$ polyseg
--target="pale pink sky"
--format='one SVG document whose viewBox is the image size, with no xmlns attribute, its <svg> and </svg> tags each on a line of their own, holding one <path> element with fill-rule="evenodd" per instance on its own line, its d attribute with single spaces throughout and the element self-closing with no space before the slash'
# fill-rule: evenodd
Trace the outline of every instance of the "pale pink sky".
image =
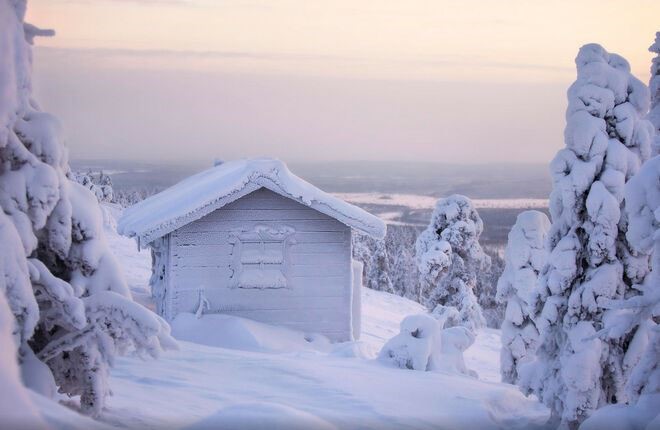
<svg viewBox="0 0 660 430">
<path fill-rule="evenodd" d="M 596 42 L 628 59 L 636 76 L 647 82 L 651 57 L 647 49 L 660 27 L 660 1 L 634 1 L 440 0 L 431 1 L 185 0 L 30 0 L 28 20 L 39 26 L 56 28 L 57 38 L 39 40 L 35 56 L 36 88 L 43 105 L 63 118 L 73 157 L 111 157 L 148 159 L 155 153 L 167 160 L 270 155 L 288 159 L 394 159 L 481 162 L 498 161 L 547 162 L 561 145 L 566 88 L 574 77 L 573 57 L 583 43 Z"/>
</svg>

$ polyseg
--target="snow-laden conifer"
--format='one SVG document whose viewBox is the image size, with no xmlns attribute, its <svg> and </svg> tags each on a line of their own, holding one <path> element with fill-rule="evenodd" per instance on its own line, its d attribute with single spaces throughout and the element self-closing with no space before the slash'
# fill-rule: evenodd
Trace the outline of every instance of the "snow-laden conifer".
<svg viewBox="0 0 660 430">
<path fill-rule="evenodd" d="M 624 365 L 631 370 L 627 383 L 628 401 L 635 402 L 642 393 L 651 394 L 660 394 L 660 326 L 657 322 L 660 317 L 660 156 L 656 156 L 644 164 L 639 173 L 626 184 L 626 207 L 629 222 L 626 236 L 632 248 L 641 255 L 652 255 L 652 271 L 635 287 L 641 294 L 611 303 L 607 316 L 605 330 L 609 338 L 619 338 L 630 333 L 634 334 L 624 360 Z"/>
<path fill-rule="evenodd" d="M 41 110 L 31 95 L 31 51 L 29 46 L 34 36 L 52 34 L 23 22 L 26 10 L 26 0 L 0 0 L 0 147 L 0 237 L 3 249 L 0 260 L 0 269 L 4 275 L 1 289 L 13 314 L 16 325 L 14 331 L 19 347 L 18 361 L 31 369 L 23 374 L 33 376 L 38 368 L 42 380 L 30 379 L 28 383 L 44 387 L 53 379 L 62 393 L 80 397 L 81 407 L 87 413 L 99 415 L 108 392 L 108 372 L 116 355 L 132 350 L 155 356 L 164 344 L 170 345 L 169 328 L 164 321 L 145 308 L 133 302 L 119 266 L 105 242 L 101 212 L 96 197 L 87 189 L 69 179 L 68 157 L 60 124 L 54 116 Z"/>
<path fill-rule="evenodd" d="M 455 307 L 460 314 L 461 325 L 473 329 L 484 326 L 485 322 L 482 312 L 474 292 L 480 279 L 479 273 L 489 269 L 490 259 L 484 252 L 479 243 L 479 238 L 483 230 L 483 223 L 472 203 L 466 196 L 452 195 L 437 202 L 429 225 L 418 237 L 416 243 L 416 259 L 422 280 L 428 307 L 432 309 L 437 305 Z"/>
<path fill-rule="evenodd" d="M 538 211 L 525 211 L 519 215 L 508 236 L 508 241 L 505 252 L 505 268 L 497 284 L 497 300 L 506 305 L 505 317 L 502 327 L 502 345 L 500 366 L 503 382 L 515 384 L 518 380 L 518 366 L 533 359 L 538 340 L 538 331 L 534 323 L 536 296 L 539 291 L 538 281 L 540 273 L 547 261 L 547 251 L 545 247 L 546 236 L 550 226 L 550 221 L 546 215 Z"/>
<path fill-rule="evenodd" d="M 599 409 L 582 424 L 581 429 L 594 430 L 605 428 L 638 428 L 655 429 L 660 422 L 660 326 L 658 322 L 660 317 L 660 155 L 644 163 L 639 173 L 626 184 L 626 195 L 625 199 L 629 222 L 626 236 L 635 252 L 652 255 L 652 270 L 640 284 L 635 286 L 641 294 L 611 302 L 605 318 L 605 328 L 601 331 L 606 337 L 619 338 L 630 333 L 634 334 L 625 355 L 624 365 L 629 374 L 626 385 L 628 405 L 612 405 Z"/>
<path fill-rule="evenodd" d="M 550 200 L 552 223 L 548 239 L 550 255 L 540 279 L 541 295 L 538 304 L 544 306 L 536 321 L 541 336 L 535 365 L 528 368 L 532 374 L 522 375 L 539 398 L 551 409 L 553 416 L 565 426 L 574 428 L 602 404 L 626 401 L 624 357 L 632 334 L 603 341 L 597 335 L 604 326 L 605 303 L 637 293 L 631 287 L 646 278 L 649 270 L 648 257 L 631 249 L 625 237 L 627 226 L 623 203 L 625 182 L 633 176 L 650 153 L 652 125 L 644 119 L 649 106 L 648 90 L 645 85 L 631 75 L 629 64 L 620 56 L 608 53 L 600 45 L 590 44 L 582 47 L 576 57 L 577 79 L 568 90 L 568 106 L 566 114 L 565 148 L 560 150 L 551 164 L 553 187 Z"/>
</svg>

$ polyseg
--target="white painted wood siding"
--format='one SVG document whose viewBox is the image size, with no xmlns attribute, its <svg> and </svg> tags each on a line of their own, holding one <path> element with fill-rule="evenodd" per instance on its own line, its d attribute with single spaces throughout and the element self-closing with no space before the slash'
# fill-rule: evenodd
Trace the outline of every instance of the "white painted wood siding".
<svg viewBox="0 0 660 430">
<path fill-rule="evenodd" d="M 198 307 L 200 290 L 210 303 L 210 312 L 226 313 L 308 332 L 319 332 L 336 341 L 350 340 L 351 336 L 352 303 L 351 228 L 330 217 L 289 199 L 262 188 L 171 233 L 169 238 L 170 250 L 168 285 L 169 289 L 168 299 L 171 318 L 181 312 L 195 312 Z M 230 242 L 231 235 L 237 231 L 253 229 L 257 225 L 275 228 L 286 226 L 295 229 L 292 238 L 296 243 L 288 245 L 288 257 L 286 273 L 288 284 L 286 288 L 274 289 L 250 289 L 238 288 L 233 285 L 231 264 L 235 257 L 232 253 L 236 248 Z"/>
</svg>

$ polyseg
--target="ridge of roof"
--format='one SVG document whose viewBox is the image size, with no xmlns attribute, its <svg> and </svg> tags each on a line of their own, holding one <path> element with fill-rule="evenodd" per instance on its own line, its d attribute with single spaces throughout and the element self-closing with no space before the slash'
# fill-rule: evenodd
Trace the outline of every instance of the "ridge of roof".
<svg viewBox="0 0 660 430">
<path fill-rule="evenodd" d="M 135 237 L 142 243 L 148 243 L 206 215 L 262 187 L 288 198 L 327 215 L 354 229 L 376 238 L 383 238 L 387 228 L 381 219 L 359 208 L 323 191 L 290 172 L 285 163 L 277 159 L 259 158 L 234 160 L 220 164 L 189 177 L 161 192 L 125 209 L 118 223 L 118 232 L 124 236 Z"/>
</svg>

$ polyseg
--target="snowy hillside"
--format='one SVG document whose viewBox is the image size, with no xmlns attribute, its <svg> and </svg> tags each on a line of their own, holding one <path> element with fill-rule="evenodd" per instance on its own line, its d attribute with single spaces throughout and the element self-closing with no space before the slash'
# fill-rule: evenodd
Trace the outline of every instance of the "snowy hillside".
<svg viewBox="0 0 660 430">
<path fill-rule="evenodd" d="M 445 428 L 524 428 L 541 425 L 547 418 L 547 410 L 534 401 L 527 399 L 513 386 L 498 383 L 499 332 L 492 330 L 479 332 L 476 344 L 465 354 L 468 367 L 479 373 L 481 381 L 461 375 L 393 369 L 373 360 L 385 341 L 398 333 L 400 320 L 405 316 L 423 311 L 420 304 L 390 294 L 363 289 L 363 333 L 361 341 L 336 345 L 319 344 L 308 347 L 280 329 L 233 318 L 218 325 L 218 332 L 225 328 L 249 334 L 222 348 L 181 341 L 179 351 L 166 352 L 155 362 L 131 358 L 120 358 L 112 374 L 111 385 L 115 394 L 110 400 L 103 420 L 108 424 L 123 427 L 166 428 L 203 428 L 242 423 L 242 428 L 260 428 L 260 423 L 267 422 L 276 428 L 291 428 L 293 422 L 301 428 Z M 141 300 L 146 300 L 144 287 L 148 282 L 150 257 L 147 251 L 138 252 L 135 244 L 115 234 L 112 218 L 108 217 L 106 221 L 109 244 L 125 267 L 129 285 Z M 277 342 L 286 342 L 287 352 L 272 352 Z M 215 338 L 225 342 L 231 335 L 216 334 Z M 112 210 L 105 210 L 106 215 L 118 215 Z"/>
</svg>

